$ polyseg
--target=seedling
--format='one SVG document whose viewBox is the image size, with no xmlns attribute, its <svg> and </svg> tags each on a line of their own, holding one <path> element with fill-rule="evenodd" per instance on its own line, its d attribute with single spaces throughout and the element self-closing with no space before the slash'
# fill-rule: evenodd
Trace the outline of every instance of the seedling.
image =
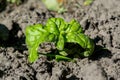
<svg viewBox="0 0 120 80">
<path fill-rule="evenodd" d="M 85 0 L 84 5 L 86 5 L 86 6 L 91 4 L 93 1 L 94 0 Z"/>
<path fill-rule="evenodd" d="M 65 52 L 68 50 L 64 48 L 66 42 L 67 43 L 75 43 L 80 44 L 78 45 L 82 48 L 81 51 L 78 52 L 78 54 L 72 54 L 73 56 L 75 55 L 79 56 L 88 57 L 93 54 L 94 48 L 94 44 L 92 40 L 88 36 L 83 33 L 83 30 L 80 24 L 75 20 L 71 20 L 70 22 L 66 22 L 61 18 L 51 18 L 47 20 L 46 25 L 38 24 L 28 26 L 26 29 L 25 36 L 26 34 L 26 43 L 28 47 L 29 53 L 29 60 L 30 62 L 34 62 L 38 57 L 38 49 L 40 44 L 46 42 L 54 42 L 56 47 L 59 52 L 59 54 L 53 54 L 53 55 L 57 61 L 64 60 L 69 60 L 67 61 L 73 60 L 69 57 L 70 53 Z"/>
<path fill-rule="evenodd" d="M 59 13 L 65 12 L 66 10 L 63 6 L 63 4 L 67 1 L 65 0 L 42 0 L 43 4 L 44 3 L 48 10 L 57 11 Z"/>
</svg>

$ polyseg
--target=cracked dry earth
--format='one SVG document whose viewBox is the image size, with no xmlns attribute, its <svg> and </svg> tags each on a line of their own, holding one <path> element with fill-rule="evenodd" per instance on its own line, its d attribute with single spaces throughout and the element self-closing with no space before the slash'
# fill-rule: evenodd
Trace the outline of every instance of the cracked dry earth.
<svg viewBox="0 0 120 80">
<path fill-rule="evenodd" d="M 4 38 L 8 40 L 4 41 L 0 40 L 0 46 L 1 44 L 0 51 L 0 80 L 120 80 L 120 0 L 95 0 L 92 4 L 88 6 L 84 6 L 83 3 L 84 0 L 69 0 L 69 2 L 67 2 L 66 7 L 67 11 L 62 14 L 58 14 L 58 13 L 47 10 L 40 0 L 28 0 L 27 2 L 19 6 L 7 6 L 5 10 L 0 13 L 0 34 L 2 34 L 7 38 Z M 69 21 L 74 18 L 75 19 L 80 22 L 84 30 L 86 35 L 90 36 L 93 39 L 97 46 L 99 46 L 107 48 L 107 50 L 101 50 L 95 53 L 89 58 L 84 58 L 76 59 L 76 62 L 65 62 L 63 61 L 57 62 L 54 60 L 49 61 L 46 57 L 40 57 L 37 61 L 32 64 L 29 63 L 27 59 L 28 53 L 28 51 L 25 42 L 25 34 L 24 36 L 25 27 L 32 24 L 38 23 L 42 23 L 44 24 L 49 17 L 61 17 L 65 19 L 67 21 Z M 42 44 L 43 48 L 44 49 L 39 49 L 42 51 L 46 51 L 51 49 L 54 48 L 53 44 L 47 43 Z"/>
</svg>

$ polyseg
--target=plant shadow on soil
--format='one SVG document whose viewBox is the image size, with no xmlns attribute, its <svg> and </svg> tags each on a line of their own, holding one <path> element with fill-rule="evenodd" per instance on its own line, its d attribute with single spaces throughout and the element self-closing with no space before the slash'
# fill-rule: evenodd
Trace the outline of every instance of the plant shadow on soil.
<svg viewBox="0 0 120 80">
<path fill-rule="evenodd" d="M 0 79 L 5 73 L 5 72 L 0 70 Z"/>
<path fill-rule="evenodd" d="M 77 76 L 74 75 L 68 78 L 66 80 L 80 80 Z M 82 79 L 81 80 L 82 80 Z"/>
<path fill-rule="evenodd" d="M 89 59 L 95 61 L 93 60 L 98 60 L 102 58 L 107 58 L 105 57 L 110 58 L 112 56 L 111 52 L 107 49 L 103 49 L 105 48 L 99 45 L 96 45 L 94 53 L 89 57 Z"/>
<path fill-rule="evenodd" d="M 0 0 L 0 12 L 4 11 L 6 9 L 7 3 L 6 5 L 6 0 Z"/>
<path fill-rule="evenodd" d="M 94 39 L 93 39 L 95 44 L 95 48 L 93 53 L 89 58 L 89 59 L 94 60 L 99 60 L 99 59 L 107 57 L 108 58 L 112 57 L 112 55 L 111 51 L 110 51 L 106 48 L 100 45 L 96 45 L 100 39 L 101 40 L 104 41 L 98 36 Z"/>
<path fill-rule="evenodd" d="M 19 25 L 18 23 L 14 22 L 12 22 L 12 28 L 13 29 L 9 30 L 8 29 L 5 25 L 1 24 L 0 23 L 1 31 L 2 31 L 1 34 L 3 36 L 0 36 L 0 46 L 5 47 L 5 48 L 8 47 L 13 47 L 15 51 L 16 50 L 17 50 L 21 52 L 22 52 L 27 49 L 25 45 L 25 36 L 23 34 L 22 30 Z M 6 37 L 5 38 L 5 39 L 2 38 Z"/>
</svg>

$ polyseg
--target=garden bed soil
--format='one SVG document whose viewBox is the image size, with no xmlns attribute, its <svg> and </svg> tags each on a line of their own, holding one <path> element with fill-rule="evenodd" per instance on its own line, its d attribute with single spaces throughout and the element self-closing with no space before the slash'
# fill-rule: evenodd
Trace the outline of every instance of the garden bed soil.
<svg viewBox="0 0 120 80">
<path fill-rule="evenodd" d="M 120 0 L 95 0 L 92 4 L 88 6 L 84 6 L 83 3 L 84 0 L 69 0 L 65 6 L 66 6 L 67 11 L 61 14 L 59 14 L 55 12 L 47 10 L 40 0 L 28 0 L 28 2 L 26 2 L 19 6 L 11 5 L 7 6 L 5 10 L 0 13 L 0 34 L 4 34 L 6 38 L 5 37 L 4 42 L 1 38 L 0 45 L 1 45 L 0 50 L 0 80 L 120 80 Z M 25 34 L 24 36 L 26 26 L 37 23 L 41 23 L 44 24 L 49 17 L 60 17 L 65 19 L 66 21 L 70 21 L 71 19 L 75 19 L 80 23 L 84 30 L 86 35 L 90 36 L 94 41 L 97 45 L 96 50 L 98 49 L 98 46 L 106 48 L 106 49 L 98 51 L 95 53 L 89 58 L 83 58 L 77 59 L 76 57 L 76 62 L 68 62 L 62 61 L 58 62 L 54 60 L 47 60 L 46 57 L 39 57 L 39 59 L 35 62 L 31 64 L 28 61 L 28 51 L 25 42 Z M 40 50 L 45 50 L 52 47 L 52 45 L 48 43 L 46 43 L 42 45 L 46 47 L 45 48 Z"/>
</svg>

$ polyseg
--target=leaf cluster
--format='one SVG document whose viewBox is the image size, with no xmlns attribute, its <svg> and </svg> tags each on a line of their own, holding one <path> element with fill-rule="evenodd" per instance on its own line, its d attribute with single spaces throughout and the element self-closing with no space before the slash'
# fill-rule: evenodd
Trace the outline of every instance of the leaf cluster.
<svg viewBox="0 0 120 80">
<path fill-rule="evenodd" d="M 61 18 L 51 18 L 47 20 L 46 25 L 38 24 L 28 26 L 26 29 L 25 36 L 26 34 L 26 43 L 28 47 L 29 53 L 29 60 L 30 62 L 34 62 L 38 57 L 38 51 L 37 51 L 39 47 L 40 44 L 46 42 L 54 42 L 56 47 L 59 52 L 59 56 L 58 54 L 54 54 L 55 58 L 57 61 L 62 60 L 66 60 L 70 61 L 72 59 L 68 57 L 69 53 L 67 53 L 65 47 L 65 43 L 75 43 L 79 44 L 79 46 L 85 50 L 81 52 L 79 52 L 78 56 L 88 57 L 89 56 L 93 53 L 94 49 L 94 44 L 92 40 L 88 36 L 83 33 L 83 30 L 80 24 L 75 20 L 71 20 L 70 22 L 66 22 Z M 75 55 L 74 53 L 73 55 Z"/>
</svg>

